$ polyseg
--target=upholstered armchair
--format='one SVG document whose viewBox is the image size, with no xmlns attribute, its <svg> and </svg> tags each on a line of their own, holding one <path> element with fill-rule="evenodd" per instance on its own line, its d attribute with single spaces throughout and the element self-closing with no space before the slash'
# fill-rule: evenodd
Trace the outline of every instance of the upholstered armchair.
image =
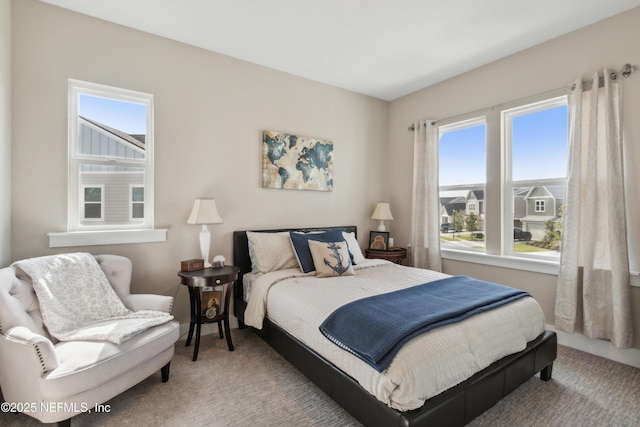
<svg viewBox="0 0 640 427">
<path fill-rule="evenodd" d="M 69 425 L 72 417 L 105 402 L 160 370 L 163 383 L 168 381 L 170 363 L 174 353 L 174 346 L 179 337 L 178 323 L 173 320 L 150 328 L 118 344 L 99 340 L 59 341 L 51 336 L 43 322 L 39 301 L 34 291 L 30 277 L 14 266 L 0 269 L 0 385 L 5 402 L 27 405 L 26 414 L 46 423 L 58 422 L 62 425 Z M 95 258 L 117 295 L 129 310 L 154 310 L 170 313 L 174 299 L 170 296 L 130 294 L 132 263 L 125 257 L 110 255 L 99 255 Z"/>
</svg>

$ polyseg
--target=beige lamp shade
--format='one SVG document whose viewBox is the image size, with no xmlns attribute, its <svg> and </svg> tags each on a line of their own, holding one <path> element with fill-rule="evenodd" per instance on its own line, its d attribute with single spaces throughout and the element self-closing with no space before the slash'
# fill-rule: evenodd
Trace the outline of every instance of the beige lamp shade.
<svg viewBox="0 0 640 427">
<path fill-rule="evenodd" d="M 210 224 L 223 223 L 223 222 L 217 210 L 215 200 L 211 198 L 199 198 L 195 200 L 192 211 L 187 221 L 187 224 Z"/>
<path fill-rule="evenodd" d="M 373 214 L 372 214 L 371 218 L 375 220 L 379 220 L 380 222 L 378 226 L 378 231 L 385 231 L 386 229 L 384 222 L 386 220 L 393 220 L 393 216 L 392 216 L 390 208 L 389 203 L 383 202 L 378 202 L 375 209 Z"/>
</svg>

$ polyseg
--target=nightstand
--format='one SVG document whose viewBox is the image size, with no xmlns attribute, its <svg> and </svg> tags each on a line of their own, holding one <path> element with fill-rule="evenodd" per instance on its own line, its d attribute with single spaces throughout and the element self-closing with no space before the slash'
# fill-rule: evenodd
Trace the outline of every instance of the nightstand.
<svg viewBox="0 0 640 427">
<path fill-rule="evenodd" d="M 387 260 L 393 262 L 397 264 L 401 264 L 403 260 L 407 258 L 407 252 L 406 248 L 396 247 L 392 247 L 387 250 L 365 249 L 365 257 L 369 259 L 382 259 Z"/>
<path fill-rule="evenodd" d="M 234 283 L 237 279 L 241 268 L 233 266 L 226 266 L 221 268 L 209 268 L 193 271 L 182 271 L 178 273 L 181 279 L 181 284 L 187 286 L 189 291 L 191 317 L 186 346 L 190 345 L 195 327 L 196 336 L 193 361 L 197 361 L 201 332 L 201 324 L 206 323 L 217 323 L 221 340 L 226 335 L 229 352 L 234 350 L 229 327 L 229 302 Z M 223 335 L 222 323 L 224 323 L 224 333 Z"/>
</svg>

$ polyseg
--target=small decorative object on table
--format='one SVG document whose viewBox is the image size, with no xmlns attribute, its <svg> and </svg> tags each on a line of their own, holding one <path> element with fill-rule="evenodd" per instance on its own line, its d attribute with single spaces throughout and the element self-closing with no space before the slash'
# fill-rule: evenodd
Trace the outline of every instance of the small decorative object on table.
<svg viewBox="0 0 640 427">
<path fill-rule="evenodd" d="M 204 260 L 202 259 L 190 259 L 192 260 L 187 260 L 181 261 L 181 271 L 186 272 L 191 271 L 195 271 L 199 270 L 204 269 Z"/>
<path fill-rule="evenodd" d="M 381 231 L 370 231 L 370 235 L 368 248 L 376 250 L 387 250 L 389 247 L 389 232 Z"/>
<path fill-rule="evenodd" d="M 212 268 L 220 268 L 224 267 L 225 263 L 226 260 L 224 256 L 220 255 L 217 255 L 213 258 L 212 263 Z"/>
<path fill-rule="evenodd" d="M 215 318 L 218 314 L 222 313 L 221 306 L 222 308 L 221 301 L 222 303 L 223 294 L 222 290 L 207 290 L 210 288 L 203 288 L 202 297 L 201 299 L 202 303 L 202 311 L 207 319 L 211 319 Z"/>
</svg>

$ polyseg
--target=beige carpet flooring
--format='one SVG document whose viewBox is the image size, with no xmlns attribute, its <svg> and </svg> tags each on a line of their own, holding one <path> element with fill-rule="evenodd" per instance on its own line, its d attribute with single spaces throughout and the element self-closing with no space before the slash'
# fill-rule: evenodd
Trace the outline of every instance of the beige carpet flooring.
<svg viewBox="0 0 640 427">
<path fill-rule="evenodd" d="M 109 413 L 82 414 L 72 419 L 72 426 L 354 426 L 361 425 L 248 329 L 232 331 L 236 351 L 228 352 L 225 340 L 219 340 L 216 335 L 203 336 L 198 361 L 192 362 L 192 347 L 184 347 L 184 338 L 178 342 L 168 383 L 162 383 L 158 373 L 108 402 Z M 543 382 L 537 377 L 531 379 L 471 423 L 472 427 L 489 426 L 640 426 L 640 370 L 561 346 L 551 382 Z M 37 426 L 42 424 L 23 414 L 0 413 L 0 426 Z"/>
</svg>

